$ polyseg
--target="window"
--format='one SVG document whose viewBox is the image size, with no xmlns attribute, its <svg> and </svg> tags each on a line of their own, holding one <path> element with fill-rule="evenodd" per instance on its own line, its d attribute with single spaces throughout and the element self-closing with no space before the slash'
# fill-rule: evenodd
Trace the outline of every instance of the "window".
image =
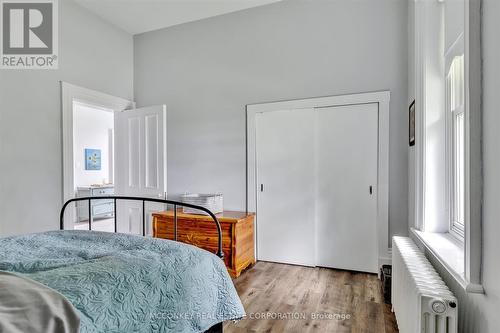
<svg viewBox="0 0 500 333">
<path fill-rule="evenodd" d="M 416 132 L 418 137 L 412 152 L 415 157 L 410 186 L 414 187 L 412 207 L 415 229 L 411 229 L 413 239 L 426 248 L 426 254 L 435 259 L 433 263 L 445 270 L 469 293 L 483 293 L 482 280 L 482 204 L 483 188 L 482 166 L 481 49 L 481 10 L 480 1 L 412 1 L 410 8 L 413 21 L 413 52 L 410 58 L 414 84 L 410 92 L 416 100 L 417 112 Z"/>
<path fill-rule="evenodd" d="M 450 169 L 450 212 L 450 232 L 462 240 L 464 236 L 465 184 L 465 141 L 464 98 L 464 55 L 453 57 L 446 80 L 447 89 L 446 100 L 450 131 L 449 130 L 450 152 L 449 157 L 450 161 L 449 165 Z"/>
</svg>

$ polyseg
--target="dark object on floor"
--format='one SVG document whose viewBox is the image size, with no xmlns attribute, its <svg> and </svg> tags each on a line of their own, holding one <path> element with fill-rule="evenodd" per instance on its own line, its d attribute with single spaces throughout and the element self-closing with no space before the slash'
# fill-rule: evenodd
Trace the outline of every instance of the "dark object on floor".
<svg viewBox="0 0 500 333">
<path fill-rule="evenodd" d="M 223 333 L 223 322 L 216 324 L 206 331 L 203 333 Z"/>
<path fill-rule="evenodd" d="M 381 274 L 380 274 L 382 282 L 382 290 L 384 298 L 385 303 L 390 304 L 391 304 L 391 294 L 392 266 L 390 265 L 383 265 L 381 269 Z"/>
</svg>

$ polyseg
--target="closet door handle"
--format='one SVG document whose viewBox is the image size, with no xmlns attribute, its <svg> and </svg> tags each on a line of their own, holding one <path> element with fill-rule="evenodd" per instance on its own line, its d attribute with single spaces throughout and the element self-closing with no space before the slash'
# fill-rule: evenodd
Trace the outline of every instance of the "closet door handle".
<svg viewBox="0 0 500 333">
<path fill-rule="evenodd" d="M 263 192 L 264 190 L 264 185 L 262 184 L 260 184 L 260 191 Z"/>
<path fill-rule="evenodd" d="M 372 195 L 373 193 L 373 188 L 371 184 L 369 187 L 369 194 Z"/>
</svg>

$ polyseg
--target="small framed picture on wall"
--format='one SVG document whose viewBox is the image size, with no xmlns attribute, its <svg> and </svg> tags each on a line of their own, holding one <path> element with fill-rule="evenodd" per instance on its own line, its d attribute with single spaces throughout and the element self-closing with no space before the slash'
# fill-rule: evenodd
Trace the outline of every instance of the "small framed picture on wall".
<svg viewBox="0 0 500 333">
<path fill-rule="evenodd" d="M 409 146 L 414 146 L 415 144 L 415 99 L 411 104 L 409 108 Z"/>
<path fill-rule="evenodd" d="M 101 150 L 99 149 L 85 149 L 85 170 L 101 170 Z"/>
</svg>

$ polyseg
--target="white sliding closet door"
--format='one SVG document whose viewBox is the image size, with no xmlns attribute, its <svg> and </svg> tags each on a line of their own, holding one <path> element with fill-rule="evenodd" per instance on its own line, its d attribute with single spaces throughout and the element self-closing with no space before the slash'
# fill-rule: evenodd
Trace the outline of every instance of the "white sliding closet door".
<svg viewBox="0 0 500 333">
<path fill-rule="evenodd" d="M 316 136 L 317 186 L 316 199 L 317 265 L 327 267 L 360 271 L 377 272 L 378 266 L 377 211 L 377 206 L 378 124 L 378 103 L 321 108 L 316 109 Z"/>
<path fill-rule="evenodd" d="M 314 225 L 314 203 L 315 199 L 314 178 L 314 110 L 309 108 L 302 110 L 289 110 L 261 113 L 256 115 L 257 206 L 258 217 L 257 226 L 257 250 L 259 260 L 314 266 L 315 262 Z"/>
</svg>

